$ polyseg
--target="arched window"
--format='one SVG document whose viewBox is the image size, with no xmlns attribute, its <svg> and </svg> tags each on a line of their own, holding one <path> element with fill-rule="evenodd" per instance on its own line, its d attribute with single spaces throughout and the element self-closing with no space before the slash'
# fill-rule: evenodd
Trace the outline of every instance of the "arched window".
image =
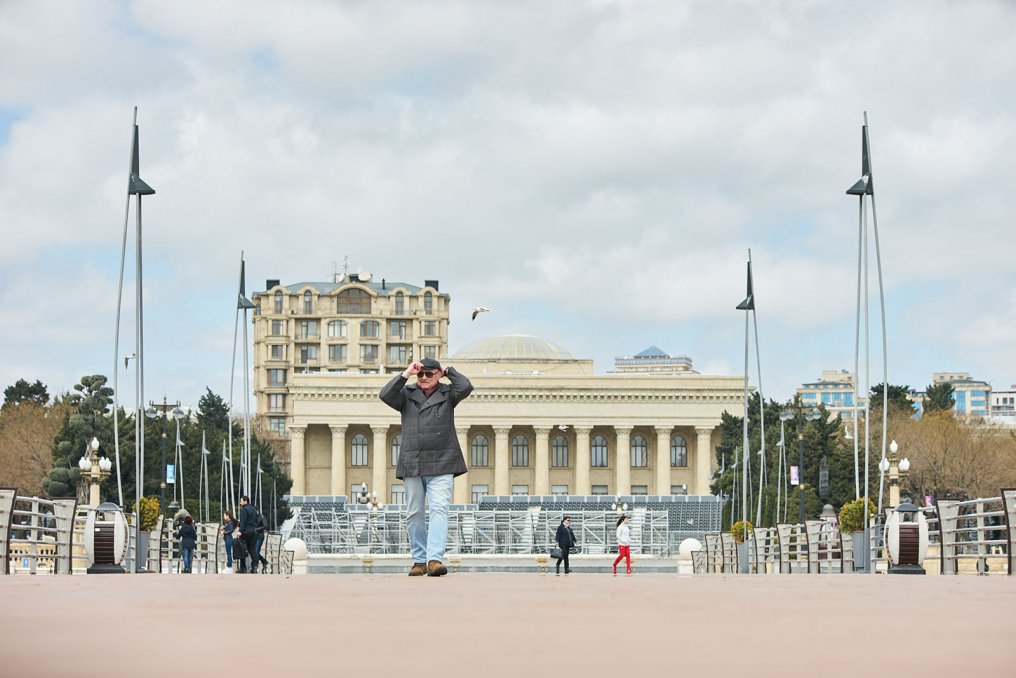
<svg viewBox="0 0 1016 678">
<path fill-rule="evenodd" d="M 327 328 L 327 334 L 329 338 L 345 338 L 347 335 L 347 322 L 344 320 L 333 320 L 328 323 Z"/>
<path fill-rule="evenodd" d="M 686 440 L 682 436 L 678 435 L 673 438 L 671 443 L 670 458 L 672 467 L 688 467 L 688 452 Z"/>
<path fill-rule="evenodd" d="M 368 442 L 366 436 L 359 433 L 353 436 L 351 443 L 351 466 L 356 467 L 366 467 L 368 464 Z"/>
<path fill-rule="evenodd" d="M 515 436 L 512 440 L 512 467 L 529 467 L 529 443 L 527 437 L 521 434 Z"/>
<path fill-rule="evenodd" d="M 283 312 L 283 295 L 281 291 L 276 291 L 274 294 L 274 298 L 273 313 L 279 314 Z"/>
<path fill-rule="evenodd" d="M 472 440 L 471 445 L 471 466 L 476 467 L 487 467 L 489 464 L 489 450 L 488 439 L 483 434 L 474 436 Z"/>
<path fill-rule="evenodd" d="M 429 315 L 433 314 L 433 297 L 432 293 L 426 292 L 424 297 L 424 314 Z"/>
<path fill-rule="evenodd" d="M 608 467 L 608 448 L 606 439 L 600 435 L 595 435 L 591 442 L 591 467 Z"/>
<path fill-rule="evenodd" d="M 631 467 L 636 468 L 643 468 L 647 467 L 647 459 L 648 459 L 646 439 L 640 435 L 635 435 L 631 440 L 630 444 L 631 460 Z"/>
<path fill-rule="evenodd" d="M 303 297 L 304 306 L 303 313 L 305 314 L 309 314 L 313 313 L 313 297 L 311 291 L 305 291 Z"/>
<path fill-rule="evenodd" d="M 371 296 L 364 290 L 356 288 L 350 288 L 339 293 L 336 300 L 336 309 L 338 313 L 361 314 L 366 314 L 371 312 Z"/>
<path fill-rule="evenodd" d="M 402 292 L 398 292 L 395 296 L 395 315 L 401 315 L 405 314 L 405 296 Z"/>
<path fill-rule="evenodd" d="M 556 435 L 552 442 L 552 456 L 551 463 L 552 467 L 569 467 L 569 451 L 568 440 L 562 435 Z"/>
<path fill-rule="evenodd" d="M 399 454 L 401 449 L 402 437 L 401 432 L 393 438 L 391 442 L 391 466 L 397 466 Z"/>
<path fill-rule="evenodd" d="M 377 338 L 379 335 L 380 323 L 377 321 L 369 320 L 365 320 L 360 323 L 360 337 Z"/>
</svg>

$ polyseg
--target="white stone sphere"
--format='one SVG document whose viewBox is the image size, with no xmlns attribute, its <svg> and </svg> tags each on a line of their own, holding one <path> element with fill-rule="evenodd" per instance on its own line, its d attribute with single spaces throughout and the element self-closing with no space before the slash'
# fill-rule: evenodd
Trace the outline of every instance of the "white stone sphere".
<svg viewBox="0 0 1016 678">
<path fill-rule="evenodd" d="M 303 540 L 296 538 L 289 538 L 284 545 L 284 549 L 292 551 L 294 553 L 293 560 L 305 560 L 307 556 L 307 548 L 306 544 Z"/>
<path fill-rule="evenodd" d="M 694 538 L 687 538 L 680 543 L 678 551 L 679 555 L 683 557 L 691 557 L 692 552 L 701 550 L 702 548 L 701 542 Z"/>
</svg>

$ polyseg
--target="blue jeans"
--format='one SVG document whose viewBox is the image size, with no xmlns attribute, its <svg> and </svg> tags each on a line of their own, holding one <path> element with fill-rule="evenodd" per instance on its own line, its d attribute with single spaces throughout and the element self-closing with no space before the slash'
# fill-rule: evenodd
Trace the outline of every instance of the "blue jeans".
<svg viewBox="0 0 1016 678">
<path fill-rule="evenodd" d="M 224 542 L 227 561 L 226 568 L 233 568 L 233 559 L 232 555 L 233 547 L 233 539 L 231 534 L 224 537 Z"/>
<path fill-rule="evenodd" d="M 415 563 L 424 563 L 433 560 L 444 563 L 448 529 L 448 509 L 452 495 L 453 477 L 451 473 L 437 476 L 409 477 L 403 479 L 408 510 L 407 517 L 407 528 L 411 555 Z M 425 504 L 429 504 L 429 526 L 425 510 Z"/>
<path fill-rule="evenodd" d="M 193 552 L 194 551 L 193 547 L 186 547 L 182 549 L 183 572 L 187 573 L 191 573 L 191 568 Z"/>
</svg>

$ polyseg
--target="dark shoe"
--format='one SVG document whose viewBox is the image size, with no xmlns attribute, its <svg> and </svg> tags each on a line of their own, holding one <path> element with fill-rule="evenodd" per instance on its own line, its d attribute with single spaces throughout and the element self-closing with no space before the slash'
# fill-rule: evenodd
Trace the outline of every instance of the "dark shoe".
<svg viewBox="0 0 1016 678">
<path fill-rule="evenodd" d="M 565 572 L 566 575 L 571 573 L 573 571 L 570 569 L 566 569 Z"/>
<path fill-rule="evenodd" d="M 447 574 L 448 571 L 446 567 L 441 561 L 432 560 L 428 562 L 426 567 L 428 576 L 441 576 Z"/>
<path fill-rule="evenodd" d="M 409 572 L 409 576 L 421 576 L 427 574 L 427 565 L 423 563 L 414 563 Z"/>
</svg>

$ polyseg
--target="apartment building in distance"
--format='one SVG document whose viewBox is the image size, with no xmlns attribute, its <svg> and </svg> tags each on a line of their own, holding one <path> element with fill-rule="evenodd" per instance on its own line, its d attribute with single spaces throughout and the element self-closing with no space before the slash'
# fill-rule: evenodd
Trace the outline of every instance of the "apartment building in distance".
<svg viewBox="0 0 1016 678">
<path fill-rule="evenodd" d="M 949 383 L 953 388 L 953 413 L 966 418 L 989 417 L 991 400 L 990 401 L 991 387 L 988 382 L 972 379 L 967 372 L 937 372 L 932 374 L 932 384 Z"/>
<path fill-rule="evenodd" d="M 614 372 L 620 374 L 643 373 L 667 374 L 688 373 L 694 373 L 691 357 L 685 356 L 671 356 L 654 345 L 632 356 L 615 357 Z"/>
<path fill-rule="evenodd" d="M 855 385 L 854 374 L 845 370 L 824 370 L 820 378 L 813 382 L 805 383 L 797 389 L 797 393 L 805 407 L 816 407 L 823 404 L 834 418 L 838 413 L 846 416 L 852 412 L 854 407 L 854 391 Z M 861 409 L 865 406 L 866 394 L 862 392 L 858 394 L 857 404 Z"/>
<path fill-rule="evenodd" d="M 254 315 L 254 390 L 261 427 L 286 440 L 293 413 L 290 385 L 294 375 L 321 373 L 385 374 L 403 371 L 411 357 L 443 359 L 448 349 L 449 295 L 440 292 L 438 280 L 425 280 L 422 286 L 376 278 L 368 272 L 334 274 L 331 282 L 304 282 L 284 286 L 276 279 L 266 280 L 266 290 L 253 293 Z"/>
</svg>

